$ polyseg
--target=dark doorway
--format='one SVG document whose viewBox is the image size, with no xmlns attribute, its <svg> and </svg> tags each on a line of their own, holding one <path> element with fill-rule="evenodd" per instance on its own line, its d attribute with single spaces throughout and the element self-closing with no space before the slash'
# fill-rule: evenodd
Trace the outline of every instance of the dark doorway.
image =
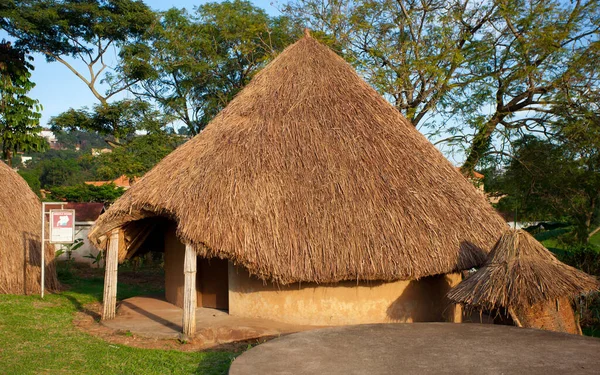
<svg viewBox="0 0 600 375">
<path fill-rule="evenodd" d="M 208 259 L 197 257 L 197 305 L 200 307 L 214 308 L 228 310 L 228 261 L 223 259 L 213 258 Z M 167 301 L 183 308 L 184 273 L 183 272 L 184 267 L 185 245 L 176 237 L 176 226 L 174 222 L 166 231 L 164 244 L 165 260 L 165 297 Z"/>
<path fill-rule="evenodd" d="M 223 259 L 214 258 L 210 259 L 199 258 L 197 270 L 198 274 L 197 279 L 197 287 L 199 300 L 197 305 L 204 307 L 228 310 L 228 261 Z"/>
</svg>

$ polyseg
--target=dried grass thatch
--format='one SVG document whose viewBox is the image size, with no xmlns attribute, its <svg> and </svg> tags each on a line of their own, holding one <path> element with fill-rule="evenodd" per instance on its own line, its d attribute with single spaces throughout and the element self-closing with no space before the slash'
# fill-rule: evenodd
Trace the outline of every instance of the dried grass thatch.
<svg viewBox="0 0 600 375">
<path fill-rule="evenodd" d="M 598 280 L 587 274 L 557 260 L 554 255 L 528 233 L 522 230 L 509 229 L 500 238 L 490 253 L 486 264 L 471 276 L 452 289 L 447 295 L 449 299 L 455 302 L 476 307 L 489 308 L 508 308 L 518 309 L 567 297 L 571 298 L 598 289 L 599 285 Z"/>
<path fill-rule="evenodd" d="M 258 74 L 246 88 L 197 136 L 170 154 L 130 189 L 100 218 L 90 234 L 90 239 L 101 247 L 106 243 L 106 234 L 114 228 L 126 228 L 128 223 L 153 216 L 165 216 L 177 222 L 180 240 L 195 245 L 200 256 L 227 258 L 245 267 L 254 275 L 284 284 L 301 281 L 326 283 L 347 280 L 386 280 L 411 279 L 466 269 L 484 262 L 485 254 L 507 226 L 483 197 L 423 135 L 371 87 L 339 56 L 308 35 L 288 48 Z"/>
<path fill-rule="evenodd" d="M 40 292 L 41 232 L 41 205 L 39 200 L 22 178 L 4 163 L 0 161 L 0 282 L 0 294 L 31 294 Z M 46 275 L 45 285 L 48 290 L 58 289 L 58 283 L 54 266 L 54 250 L 53 246 L 47 246 L 45 256 L 46 264 L 45 277 Z"/>
</svg>

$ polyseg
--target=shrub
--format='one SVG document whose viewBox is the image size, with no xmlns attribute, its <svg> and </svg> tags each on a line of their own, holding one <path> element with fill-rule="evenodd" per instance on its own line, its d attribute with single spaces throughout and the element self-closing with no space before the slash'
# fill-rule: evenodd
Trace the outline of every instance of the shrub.
<svg viewBox="0 0 600 375">
<path fill-rule="evenodd" d="M 589 244 L 572 247 L 559 256 L 560 260 L 591 275 L 600 276 L 600 247 Z"/>
</svg>

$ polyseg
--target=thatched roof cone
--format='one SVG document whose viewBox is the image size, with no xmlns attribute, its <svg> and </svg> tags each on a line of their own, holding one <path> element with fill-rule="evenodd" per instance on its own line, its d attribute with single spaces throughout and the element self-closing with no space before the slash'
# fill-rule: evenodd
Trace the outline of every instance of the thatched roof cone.
<svg viewBox="0 0 600 375">
<path fill-rule="evenodd" d="M 449 299 L 457 303 L 487 308 L 500 307 L 515 307 L 532 306 L 538 303 L 566 297 L 572 298 L 585 293 L 597 290 L 600 285 L 594 277 L 561 262 L 549 251 L 526 231 L 510 229 L 505 232 L 493 248 L 484 266 L 471 276 L 452 289 L 447 295 Z"/>
<path fill-rule="evenodd" d="M 227 258 L 258 276 L 285 284 L 298 281 L 335 282 L 342 280 L 386 280 L 411 279 L 469 268 L 485 261 L 485 250 L 490 248 L 507 226 L 483 197 L 423 135 L 371 87 L 339 56 L 308 35 L 289 47 L 259 73 L 241 93 L 197 136 L 170 154 L 128 191 L 100 218 L 90 235 L 93 242 L 103 244 L 109 231 L 133 221 L 157 215 L 170 217 L 178 223 L 178 235 L 183 242 L 195 244 L 200 255 Z"/>
<path fill-rule="evenodd" d="M 40 292 L 41 230 L 41 205 L 39 200 L 22 178 L 4 163 L 0 161 L 0 290 L 0 294 L 31 294 Z M 58 289 L 58 283 L 54 263 L 54 250 L 53 246 L 47 246 L 45 257 L 46 262 L 45 279 L 45 285 L 48 290 Z"/>
</svg>

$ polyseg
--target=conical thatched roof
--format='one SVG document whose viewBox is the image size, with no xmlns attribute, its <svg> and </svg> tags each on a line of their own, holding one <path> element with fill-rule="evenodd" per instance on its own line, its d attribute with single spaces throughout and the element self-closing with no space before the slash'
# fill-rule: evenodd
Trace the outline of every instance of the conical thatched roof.
<svg viewBox="0 0 600 375">
<path fill-rule="evenodd" d="M 286 283 L 301 281 L 332 282 L 343 280 L 388 280 L 417 278 L 469 268 L 485 261 L 485 250 L 490 248 L 505 228 L 505 224 L 476 189 L 393 107 L 356 74 L 350 64 L 308 35 L 283 52 L 257 75 L 243 91 L 197 136 L 170 154 L 128 191 L 100 218 L 89 238 L 101 244 L 110 230 L 139 219 L 159 215 L 170 217 L 178 223 L 178 235 L 182 241 L 195 244 L 200 256 L 228 258 L 261 278 Z"/>
<path fill-rule="evenodd" d="M 595 278 L 557 260 L 553 254 L 528 233 L 522 230 L 509 229 L 503 234 L 490 253 L 485 265 L 471 276 L 452 289 L 448 294 L 448 298 L 455 302 L 469 305 L 489 308 L 496 307 L 516 307 L 531 306 L 538 303 L 566 297 L 572 297 L 598 289 L 599 283 Z"/>
<path fill-rule="evenodd" d="M 0 290 L 0 294 L 28 294 L 40 292 L 41 228 L 41 205 L 37 197 L 22 178 L 4 163 L 0 161 Z M 58 285 L 53 261 L 54 257 L 54 247 L 48 246 L 45 254 L 46 264 L 46 286 L 48 290 L 56 289 Z"/>
</svg>

